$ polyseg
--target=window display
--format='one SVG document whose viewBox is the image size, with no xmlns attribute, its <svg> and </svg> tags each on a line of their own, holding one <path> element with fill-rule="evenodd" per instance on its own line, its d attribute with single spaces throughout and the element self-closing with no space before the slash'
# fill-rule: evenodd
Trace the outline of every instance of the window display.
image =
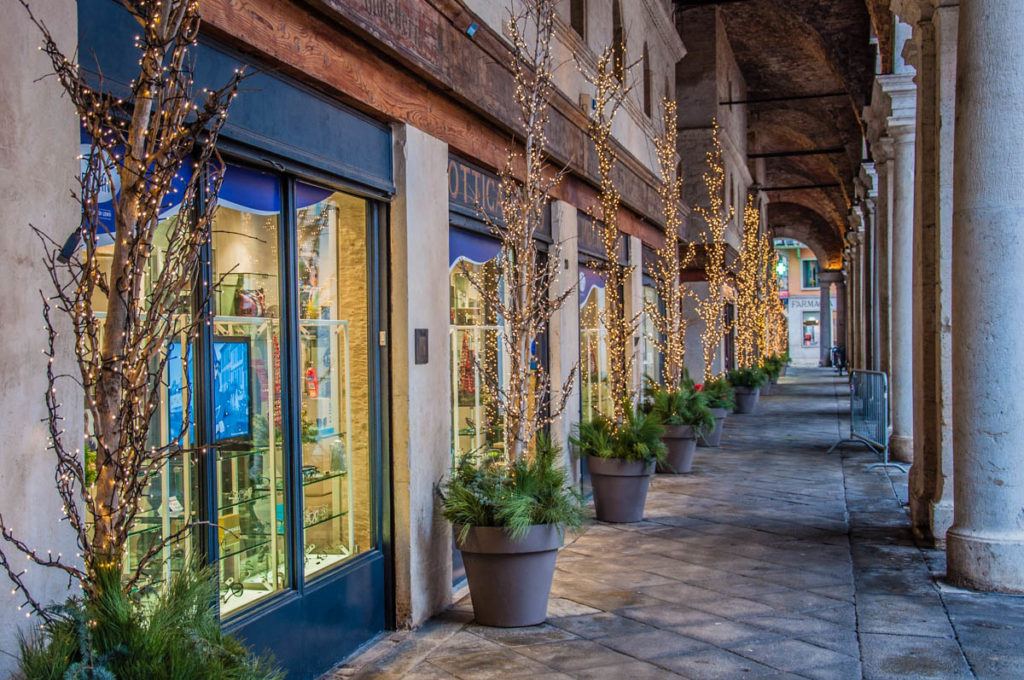
<svg viewBox="0 0 1024 680">
<path fill-rule="evenodd" d="M 600 320 L 606 309 L 604 282 L 597 271 L 588 267 L 580 266 L 579 287 L 580 315 L 580 368 L 581 418 L 584 421 L 592 420 L 597 414 L 611 414 L 613 410 L 609 391 L 606 329 Z"/>
<path fill-rule="evenodd" d="M 642 376 L 650 378 L 656 382 L 660 382 L 663 362 L 663 357 L 657 346 L 659 335 L 654 319 L 650 313 L 645 311 L 641 320 L 641 352 L 640 357 Z M 665 304 L 658 295 L 656 288 L 652 285 L 645 284 L 642 289 L 644 298 L 645 308 L 654 308 L 664 314 L 665 310 Z"/>
<path fill-rule="evenodd" d="M 818 338 L 819 312 L 804 312 L 802 316 L 803 318 L 803 338 L 802 345 L 805 347 L 818 346 Z"/>
<path fill-rule="evenodd" d="M 491 371 L 498 375 L 504 370 L 500 339 L 500 320 L 470 280 L 468 273 L 480 277 L 496 288 L 499 284 L 497 267 L 493 259 L 498 253 L 498 242 L 483 237 L 453 230 L 450 240 L 450 312 L 451 316 L 450 339 L 452 373 L 452 455 L 503 447 L 503 422 L 497 406 L 487 395 L 483 387 L 483 371 Z"/>
<path fill-rule="evenodd" d="M 366 200 L 297 182 L 296 191 L 298 210 L 299 349 L 303 437 L 302 468 L 304 547 L 304 569 L 307 576 L 349 559 L 370 546 L 368 427 L 369 381 L 366 361 L 353 362 L 353 357 L 367 357 L 368 341 L 367 216 Z"/>
<path fill-rule="evenodd" d="M 214 281 L 222 281 L 214 302 L 213 382 L 212 389 L 218 508 L 217 523 L 221 585 L 221 611 L 224 615 L 286 587 L 289 581 L 286 548 L 288 525 L 286 520 L 285 469 L 287 438 L 282 436 L 281 330 L 279 292 L 280 181 L 276 176 L 230 165 L 224 178 L 212 235 Z"/>
</svg>

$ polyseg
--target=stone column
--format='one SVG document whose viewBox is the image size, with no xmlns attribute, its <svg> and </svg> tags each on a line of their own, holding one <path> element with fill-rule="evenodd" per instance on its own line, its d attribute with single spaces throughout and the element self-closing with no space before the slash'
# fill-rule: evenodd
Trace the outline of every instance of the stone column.
<svg viewBox="0 0 1024 680">
<path fill-rule="evenodd" d="M 1024 291 L 1024 232 L 1021 228 L 1024 199 L 1020 178 L 1024 175 L 1024 135 L 1019 134 L 1024 116 L 1017 93 L 1022 89 L 1019 75 L 1024 68 L 1024 15 L 1018 0 L 967 1 L 960 7 L 957 72 L 953 234 L 953 326 L 956 330 L 953 343 L 954 523 L 947 533 L 947 576 L 952 583 L 969 588 L 1024 593 L 1024 396 L 1020 384 L 1024 369 L 1021 332 L 1024 327 L 1024 305 L 1018 304 Z"/>
<path fill-rule="evenodd" d="M 941 547 L 952 520 L 951 332 L 950 318 L 953 143 L 955 112 L 957 6 L 950 4 L 936 8 L 930 0 L 904 3 L 900 15 L 914 25 L 914 58 L 917 71 L 917 146 L 914 235 L 914 463 L 910 471 L 909 494 L 912 526 L 918 536 Z"/>
<path fill-rule="evenodd" d="M 820 285 L 819 330 L 820 366 L 831 366 L 832 326 L 831 291 L 832 284 L 841 281 L 843 275 L 841 270 L 819 270 L 818 280 Z"/>
<path fill-rule="evenodd" d="M 877 264 L 875 259 L 877 234 L 877 221 L 874 198 L 866 198 L 863 203 L 863 208 L 865 220 L 864 239 L 861 249 L 861 259 L 859 295 L 861 299 L 860 324 L 863 341 L 862 363 L 860 367 L 869 370 L 876 370 L 878 346 L 878 327 L 876 319 Z M 877 187 L 873 166 L 867 173 L 870 181 L 868 192 L 873 195 Z"/>
<path fill-rule="evenodd" d="M 849 349 L 848 336 L 848 317 L 847 294 L 847 288 L 846 284 L 843 280 L 843 274 L 839 271 L 839 279 L 835 282 L 836 290 L 836 344 Z M 847 362 L 851 361 L 848 355 Z"/>
<path fill-rule="evenodd" d="M 916 91 L 912 80 L 913 74 L 908 74 L 879 77 L 892 102 L 892 113 L 887 122 L 887 129 L 893 140 L 892 173 L 893 189 L 892 193 L 891 250 L 891 322 L 890 329 L 891 357 L 890 392 L 893 430 L 890 446 L 894 458 L 905 463 L 913 460 L 913 250 L 916 102 Z"/>
<path fill-rule="evenodd" d="M 876 347 L 875 368 L 891 376 L 891 296 L 890 292 L 891 270 L 891 196 L 892 190 L 891 173 L 892 141 L 890 137 L 882 137 L 872 147 L 878 181 L 878 188 L 874 247 L 875 269 L 875 284 L 873 300 L 873 321 L 876 326 L 878 341 Z"/>
</svg>

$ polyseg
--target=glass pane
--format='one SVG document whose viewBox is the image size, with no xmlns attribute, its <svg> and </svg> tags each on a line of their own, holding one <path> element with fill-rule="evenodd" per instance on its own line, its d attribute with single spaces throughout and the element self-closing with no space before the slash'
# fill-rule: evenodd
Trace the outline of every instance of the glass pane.
<svg viewBox="0 0 1024 680">
<path fill-rule="evenodd" d="M 818 340 L 819 312 L 803 312 L 803 346 L 818 346 Z"/>
<path fill-rule="evenodd" d="M 374 547 L 371 506 L 370 410 L 368 261 L 367 240 L 367 202 L 361 198 L 297 183 L 298 276 L 302 426 L 302 448 L 304 551 L 304 570 L 307 575 L 317 573 Z"/>
<path fill-rule="evenodd" d="M 613 410 L 608 382 L 608 366 L 606 332 L 600 320 L 606 306 L 604 283 L 596 271 L 580 266 L 580 361 L 581 417 L 583 421 L 592 420 L 597 414 L 611 415 Z"/>
<path fill-rule="evenodd" d="M 220 283 L 214 299 L 213 383 L 209 397 L 213 399 L 216 461 L 221 613 L 231 613 L 287 586 L 289 579 L 285 554 L 287 531 L 284 480 L 286 438 L 282 437 L 279 272 L 280 183 L 278 177 L 230 165 L 226 170 L 212 235 L 214 283 Z"/>
<path fill-rule="evenodd" d="M 641 321 L 642 346 L 641 363 L 642 376 L 659 383 L 661 379 L 661 370 L 660 355 L 657 345 L 658 334 L 653 315 L 645 311 Z M 646 308 L 650 307 L 664 312 L 660 299 L 655 288 L 651 286 L 643 286 L 643 295 Z"/>
<path fill-rule="evenodd" d="M 160 380 L 159 403 L 151 425 L 147 445 L 160 448 L 173 442 L 173 448 L 183 452 L 169 457 L 151 480 L 128 538 L 124 567 L 126 574 L 132 574 L 150 551 L 157 550 L 145 570 L 145 574 L 139 585 L 140 591 L 150 593 L 151 587 L 168 581 L 173 572 L 180 570 L 193 548 L 192 536 L 158 548 L 164 537 L 176 534 L 187 522 L 196 520 L 197 477 L 190 450 L 194 442 L 194 416 L 192 390 L 191 356 L 189 356 L 188 383 L 184 382 L 186 356 L 182 356 L 182 347 L 189 347 L 183 335 L 171 339 L 166 348 L 169 355 Z M 154 234 L 154 251 L 143 280 L 143 290 L 148 291 L 163 265 L 169 232 L 176 218 L 170 217 L 158 225 Z M 109 274 L 114 249 L 111 233 L 101 233 L 98 238 L 97 259 L 100 268 Z M 104 317 L 107 310 L 107 298 L 97 289 L 93 303 L 97 316 Z M 190 291 L 182 291 L 180 313 L 183 324 L 188 321 Z M 95 442 L 88 439 L 85 443 L 87 455 L 95 456 Z M 184 428 L 184 405 L 189 404 L 189 428 Z M 173 215 L 175 206 L 166 206 L 166 211 Z M 155 373 L 159 367 L 154 364 L 150 370 Z"/>
<path fill-rule="evenodd" d="M 457 257 L 450 270 L 450 344 L 452 359 L 452 450 L 455 457 L 470 452 L 504 448 L 503 419 L 497 403 L 490 398 L 483 383 L 482 371 L 490 371 L 500 376 L 505 369 L 501 354 L 500 322 L 496 312 L 470 281 L 469 271 L 481 277 L 496 290 L 499 285 L 498 269 L 493 259 L 481 264 L 465 257 Z"/>
</svg>

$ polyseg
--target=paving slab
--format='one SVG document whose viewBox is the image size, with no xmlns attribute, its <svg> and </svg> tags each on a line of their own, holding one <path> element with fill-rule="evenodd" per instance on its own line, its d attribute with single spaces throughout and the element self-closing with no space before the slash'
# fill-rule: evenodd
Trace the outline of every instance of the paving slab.
<svg viewBox="0 0 1024 680">
<path fill-rule="evenodd" d="M 320 680 L 510 680 L 529 677 L 541 680 L 783 679 L 825 680 L 959 678 L 1024 679 L 1024 597 L 965 591 L 945 584 L 945 553 L 914 542 L 905 508 L 907 476 L 895 469 L 865 470 L 877 457 L 863 446 L 844 445 L 831 455 L 825 451 L 848 432 L 848 391 L 843 380 L 827 369 L 792 369 L 772 397 L 763 398 L 753 414 L 728 416 L 721 448 L 698 450 L 692 475 L 657 475 L 651 484 L 644 521 L 629 526 L 592 522 L 560 552 L 546 624 L 522 629 L 492 629 L 473 623 L 469 597 L 417 630 L 392 633 L 359 655 L 344 661 Z"/>
</svg>

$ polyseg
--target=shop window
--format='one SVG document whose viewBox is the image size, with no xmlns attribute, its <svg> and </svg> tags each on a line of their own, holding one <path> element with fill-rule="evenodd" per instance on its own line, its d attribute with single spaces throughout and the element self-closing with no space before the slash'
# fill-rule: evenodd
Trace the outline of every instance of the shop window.
<svg viewBox="0 0 1024 680">
<path fill-rule="evenodd" d="M 801 260 L 802 266 L 802 288 L 809 289 L 819 288 L 818 275 L 818 264 L 817 260 L 809 259 Z"/>
<path fill-rule="evenodd" d="M 486 371 L 496 376 L 501 375 L 505 367 L 502 358 L 500 321 L 496 312 L 470 280 L 471 275 L 495 290 L 499 288 L 499 272 L 495 259 L 499 244 L 474 235 L 462 234 L 463 240 L 453 238 L 451 248 L 461 250 L 462 241 L 473 242 L 487 250 L 483 258 L 464 251 L 454 254 L 450 272 L 450 344 L 452 359 L 452 448 L 454 456 L 497 448 L 503 445 L 503 420 L 497 404 L 489 398 L 484 382 Z"/>
<path fill-rule="evenodd" d="M 802 320 L 803 318 L 802 327 L 803 331 L 802 346 L 807 347 L 813 347 L 818 346 L 819 340 L 819 321 L 820 317 L 819 312 L 803 312 Z"/>
<path fill-rule="evenodd" d="M 613 408 L 609 387 L 608 366 L 608 349 L 605 329 L 600 317 L 606 312 L 605 284 L 598 271 L 581 265 L 579 281 L 580 319 L 580 363 L 579 367 L 581 402 L 581 419 L 585 421 L 592 420 L 597 414 L 611 415 Z"/>
<path fill-rule="evenodd" d="M 570 0 L 570 26 L 582 39 L 586 40 L 586 0 Z"/>
</svg>

